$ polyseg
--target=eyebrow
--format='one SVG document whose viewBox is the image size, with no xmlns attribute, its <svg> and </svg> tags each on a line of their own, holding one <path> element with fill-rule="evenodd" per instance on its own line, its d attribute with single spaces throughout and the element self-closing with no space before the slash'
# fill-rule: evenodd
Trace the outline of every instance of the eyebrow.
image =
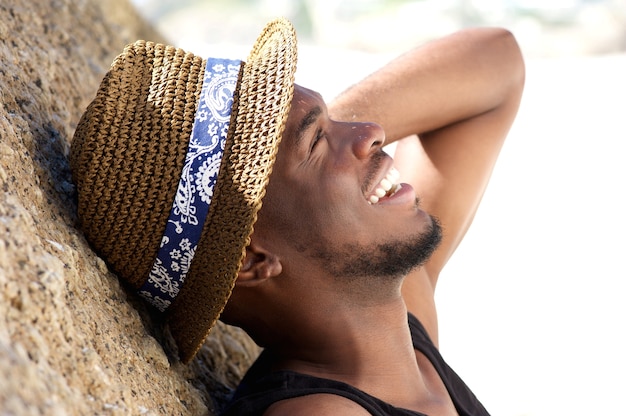
<svg viewBox="0 0 626 416">
<path fill-rule="evenodd" d="M 304 135 L 308 128 L 315 122 L 322 112 L 321 106 L 314 107 L 302 118 L 296 131 L 295 140 L 296 146 L 300 146 L 304 137 Z"/>
</svg>

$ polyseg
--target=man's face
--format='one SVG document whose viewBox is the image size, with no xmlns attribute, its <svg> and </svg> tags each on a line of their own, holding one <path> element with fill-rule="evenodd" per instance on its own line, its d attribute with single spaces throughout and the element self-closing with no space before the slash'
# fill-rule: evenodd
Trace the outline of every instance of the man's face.
<svg viewBox="0 0 626 416">
<path fill-rule="evenodd" d="M 261 233 L 272 233 L 273 250 L 282 250 L 283 257 L 302 256 L 337 277 L 380 276 L 400 276 L 424 262 L 430 255 L 440 240 L 440 228 L 434 219 L 418 208 L 415 191 L 408 183 L 398 186 L 392 159 L 381 148 L 384 141 L 384 133 L 381 127 L 372 123 L 337 122 L 328 117 L 326 106 L 320 94 L 296 85 L 292 106 L 256 228 Z"/>
</svg>

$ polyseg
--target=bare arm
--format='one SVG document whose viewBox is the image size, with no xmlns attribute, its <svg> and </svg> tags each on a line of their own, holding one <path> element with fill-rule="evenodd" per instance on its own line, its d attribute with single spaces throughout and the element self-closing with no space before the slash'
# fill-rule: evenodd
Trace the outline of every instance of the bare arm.
<svg viewBox="0 0 626 416">
<path fill-rule="evenodd" d="M 487 184 L 501 147 L 517 112 L 524 83 L 524 64 L 516 41 L 508 31 L 501 29 L 481 28 L 465 30 L 415 49 L 400 57 L 340 95 L 329 107 L 331 117 L 340 120 L 376 121 L 385 129 L 388 143 L 414 135 L 399 142 L 395 161 L 404 181 L 413 185 L 421 199 L 423 208 L 440 219 L 444 229 L 442 245 L 424 267 L 406 279 L 403 294 L 409 310 L 420 318 L 436 342 L 437 334 L 433 295 L 439 273 L 462 239 L 471 223 Z"/>
</svg>

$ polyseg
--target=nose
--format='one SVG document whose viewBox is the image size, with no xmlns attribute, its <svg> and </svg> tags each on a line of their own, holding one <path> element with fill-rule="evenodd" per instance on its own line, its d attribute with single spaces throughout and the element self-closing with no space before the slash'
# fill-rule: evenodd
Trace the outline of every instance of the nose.
<svg viewBox="0 0 626 416">
<path fill-rule="evenodd" d="M 383 128 L 379 125 L 375 123 L 358 123 L 348 123 L 347 129 L 353 152 L 358 158 L 363 159 L 369 157 L 371 154 L 380 150 L 384 144 L 385 140 L 385 134 Z"/>
</svg>

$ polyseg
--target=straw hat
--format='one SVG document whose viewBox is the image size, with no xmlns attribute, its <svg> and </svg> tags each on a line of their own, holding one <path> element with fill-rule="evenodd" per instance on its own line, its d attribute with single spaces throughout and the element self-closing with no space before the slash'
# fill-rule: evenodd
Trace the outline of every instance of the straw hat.
<svg viewBox="0 0 626 416">
<path fill-rule="evenodd" d="M 92 246 L 118 276 L 134 288 L 155 307 L 164 313 L 183 363 L 192 359 L 222 311 L 230 295 L 261 205 L 291 104 L 297 55 L 295 31 L 286 19 L 277 19 L 267 24 L 254 45 L 246 62 L 212 58 L 204 59 L 174 47 L 142 41 L 127 46 L 115 60 L 102 82 L 95 98 L 81 118 L 72 142 L 70 164 L 78 195 L 78 213 L 81 227 Z"/>
</svg>

